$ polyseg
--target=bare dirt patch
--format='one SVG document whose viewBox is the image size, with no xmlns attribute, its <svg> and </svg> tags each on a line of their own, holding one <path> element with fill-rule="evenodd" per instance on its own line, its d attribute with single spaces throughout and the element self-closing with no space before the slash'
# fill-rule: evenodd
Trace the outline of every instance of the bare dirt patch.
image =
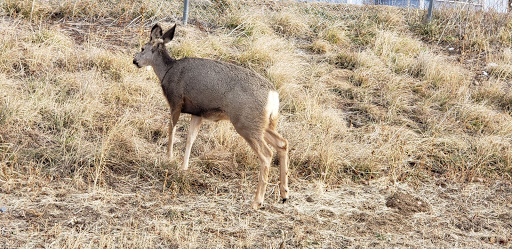
<svg viewBox="0 0 512 249">
<path fill-rule="evenodd" d="M 368 185 L 354 184 L 331 186 L 316 183 L 294 182 L 290 202 L 281 205 L 275 186 L 269 188 L 264 209 L 252 212 L 249 207 L 253 184 L 234 179 L 222 181 L 212 174 L 208 180 L 209 189 L 195 188 L 190 192 L 176 196 L 162 190 L 161 183 L 131 182 L 140 186 L 136 189 L 114 188 L 81 189 L 72 187 L 65 195 L 51 189 L 69 188 L 70 183 L 51 183 L 41 190 L 26 188 L 17 188 L 0 196 L 0 205 L 8 210 L 0 214 L 0 224 L 2 235 L 0 245 L 5 248 L 28 247 L 42 247 L 51 244 L 61 248 L 72 248 L 78 245 L 84 248 L 94 248 L 107 246 L 146 248 L 180 248 L 184 247 L 203 248 L 221 247 L 240 248 L 278 248 L 282 243 L 288 248 L 420 247 L 425 248 L 437 248 L 444 247 L 457 248 L 472 247 L 487 248 L 510 245 L 512 230 L 510 219 L 512 191 L 511 185 L 506 183 L 484 184 L 447 184 L 444 188 L 428 183 L 416 188 L 404 183 L 395 185 L 384 179 L 370 181 Z M 422 196 L 420 204 L 415 196 Z M 216 188 L 226 190 L 216 192 Z"/>
</svg>

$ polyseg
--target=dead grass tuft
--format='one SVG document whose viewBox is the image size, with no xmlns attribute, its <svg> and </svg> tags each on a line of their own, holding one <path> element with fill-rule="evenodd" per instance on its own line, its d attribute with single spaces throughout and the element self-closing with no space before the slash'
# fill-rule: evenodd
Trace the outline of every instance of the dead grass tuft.
<svg viewBox="0 0 512 249">
<path fill-rule="evenodd" d="M 321 33 L 321 37 L 330 43 L 334 45 L 337 45 L 342 47 L 346 47 L 350 46 L 350 44 L 349 40 L 344 31 L 339 28 L 327 28 Z"/>
<path fill-rule="evenodd" d="M 309 25 L 307 24 L 307 20 L 301 19 L 302 16 L 293 9 L 283 9 L 276 13 L 273 19 L 273 28 L 279 33 L 294 37 L 302 37 L 308 35 L 309 29 Z"/>
<path fill-rule="evenodd" d="M 512 50 L 509 48 L 505 48 L 502 52 L 490 58 L 491 63 L 488 63 L 487 68 L 492 77 L 496 78 L 498 80 L 509 80 L 512 76 Z"/>
<path fill-rule="evenodd" d="M 324 40 L 315 40 L 311 45 L 311 50 L 316 53 L 323 54 L 330 52 L 331 48 L 330 44 Z"/>
</svg>

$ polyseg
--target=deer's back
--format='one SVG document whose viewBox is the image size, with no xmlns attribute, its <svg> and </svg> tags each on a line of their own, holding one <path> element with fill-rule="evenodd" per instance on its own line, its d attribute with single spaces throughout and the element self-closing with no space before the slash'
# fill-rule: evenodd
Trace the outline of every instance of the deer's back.
<svg viewBox="0 0 512 249">
<path fill-rule="evenodd" d="M 226 114 L 225 118 L 234 119 L 241 114 L 248 115 L 261 115 L 264 111 L 269 92 L 275 90 L 272 84 L 263 77 L 252 71 L 236 65 L 224 62 L 197 58 L 185 58 L 175 62 L 169 72 L 167 77 L 162 84 L 165 94 L 169 101 L 183 101 L 183 105 L 182 112 L 200 116 L 208 116 L 208 113 L 223 115 L 221 114 Z"/>
</svg>

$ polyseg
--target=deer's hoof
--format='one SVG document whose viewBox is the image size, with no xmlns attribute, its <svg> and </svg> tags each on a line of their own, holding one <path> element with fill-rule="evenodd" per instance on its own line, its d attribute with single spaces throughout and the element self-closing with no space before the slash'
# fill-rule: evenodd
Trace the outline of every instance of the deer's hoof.
<svg viewBox="0 0 512 249">
<path fill-rule="evenodd" d="M 259 210 L 262 206 L 263 203 L 261 202 L 253 202 L 251 207 L 255 210 Z"/>
<path fill-rule="evenodd" d="M 280 195 L 281 199 L 283 202 L 284 203 L 287 199 L 288 201 L 289 195 L 289 191 L 287 187 L 285 187 L 281 186 L 280 189 Z"/>
</svg>

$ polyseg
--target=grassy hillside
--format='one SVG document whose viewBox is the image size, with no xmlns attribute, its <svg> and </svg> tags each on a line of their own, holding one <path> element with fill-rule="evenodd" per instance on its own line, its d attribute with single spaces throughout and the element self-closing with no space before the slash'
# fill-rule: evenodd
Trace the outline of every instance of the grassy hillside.
<svg viewBox="0 0 512 249">
<path fill-rule="evenodd" d="M 275 84 L 281 96 L 281 115 L 278 129 L 290 143 L 291 191 L 312 185 L 333 187 L 352 182 L 385 181 L 416 186 L 439 179 L 460 183 L 471 182 L 492 182 L 496 179 L 510 181 L 512 174 L 512 98 L 510 81 L 512 76 L 512 17 L 503 14 L 449 10 L 436 12 L 431 23 L 425 24 L 423 11 L 380 6 L 357 6 L 286 2 L 213 0 L 192 3 L 189 26 L 178 26 L 176 37 L 169 47 L 171 54 L 178 58 L 189 56 L 211 58 L 231 62 L 255 70 Z M 8 195 L 33 197 L 45 193 L 54 196 L 102 191 L 136 192 L 145 187 L 159 190 L 170 198 L 186 195 L 207 196 L 212 193 L 236 191 L 250 200 L 256 183 L 257 161 L 253 153 L 228 122 L 207 123 L 202 127 L 192 153 L 190 172 L 184 174 L 176 170 L 182 159 L 189 117 L 183 114 L 179 122 L 174 162 L 165 161 L 165 147 L 167 140 L 168 107 L 153 71 L 137 70 L 132 64 L 133 55 L 147 39 L 151 25 L 157 22 L 168 28 L 181 17 L 181 3 L 174 1 L 5 1 L 0 4 L 0 191 Z M 277 200 L 278 169 L 273 166 L 266 201 L 272 203 Z M 74 247 L 72 241 L 61 241 L 57 245 Z M 172 211 L 168 218 L 184 214 Z M 182 246 L 186 242 L 178 240 L 175 245 Z M 250 248 L 256 240 L 247 240 Z M 139 247 L 149 246 L 140 241 Z"/>
</svg>

